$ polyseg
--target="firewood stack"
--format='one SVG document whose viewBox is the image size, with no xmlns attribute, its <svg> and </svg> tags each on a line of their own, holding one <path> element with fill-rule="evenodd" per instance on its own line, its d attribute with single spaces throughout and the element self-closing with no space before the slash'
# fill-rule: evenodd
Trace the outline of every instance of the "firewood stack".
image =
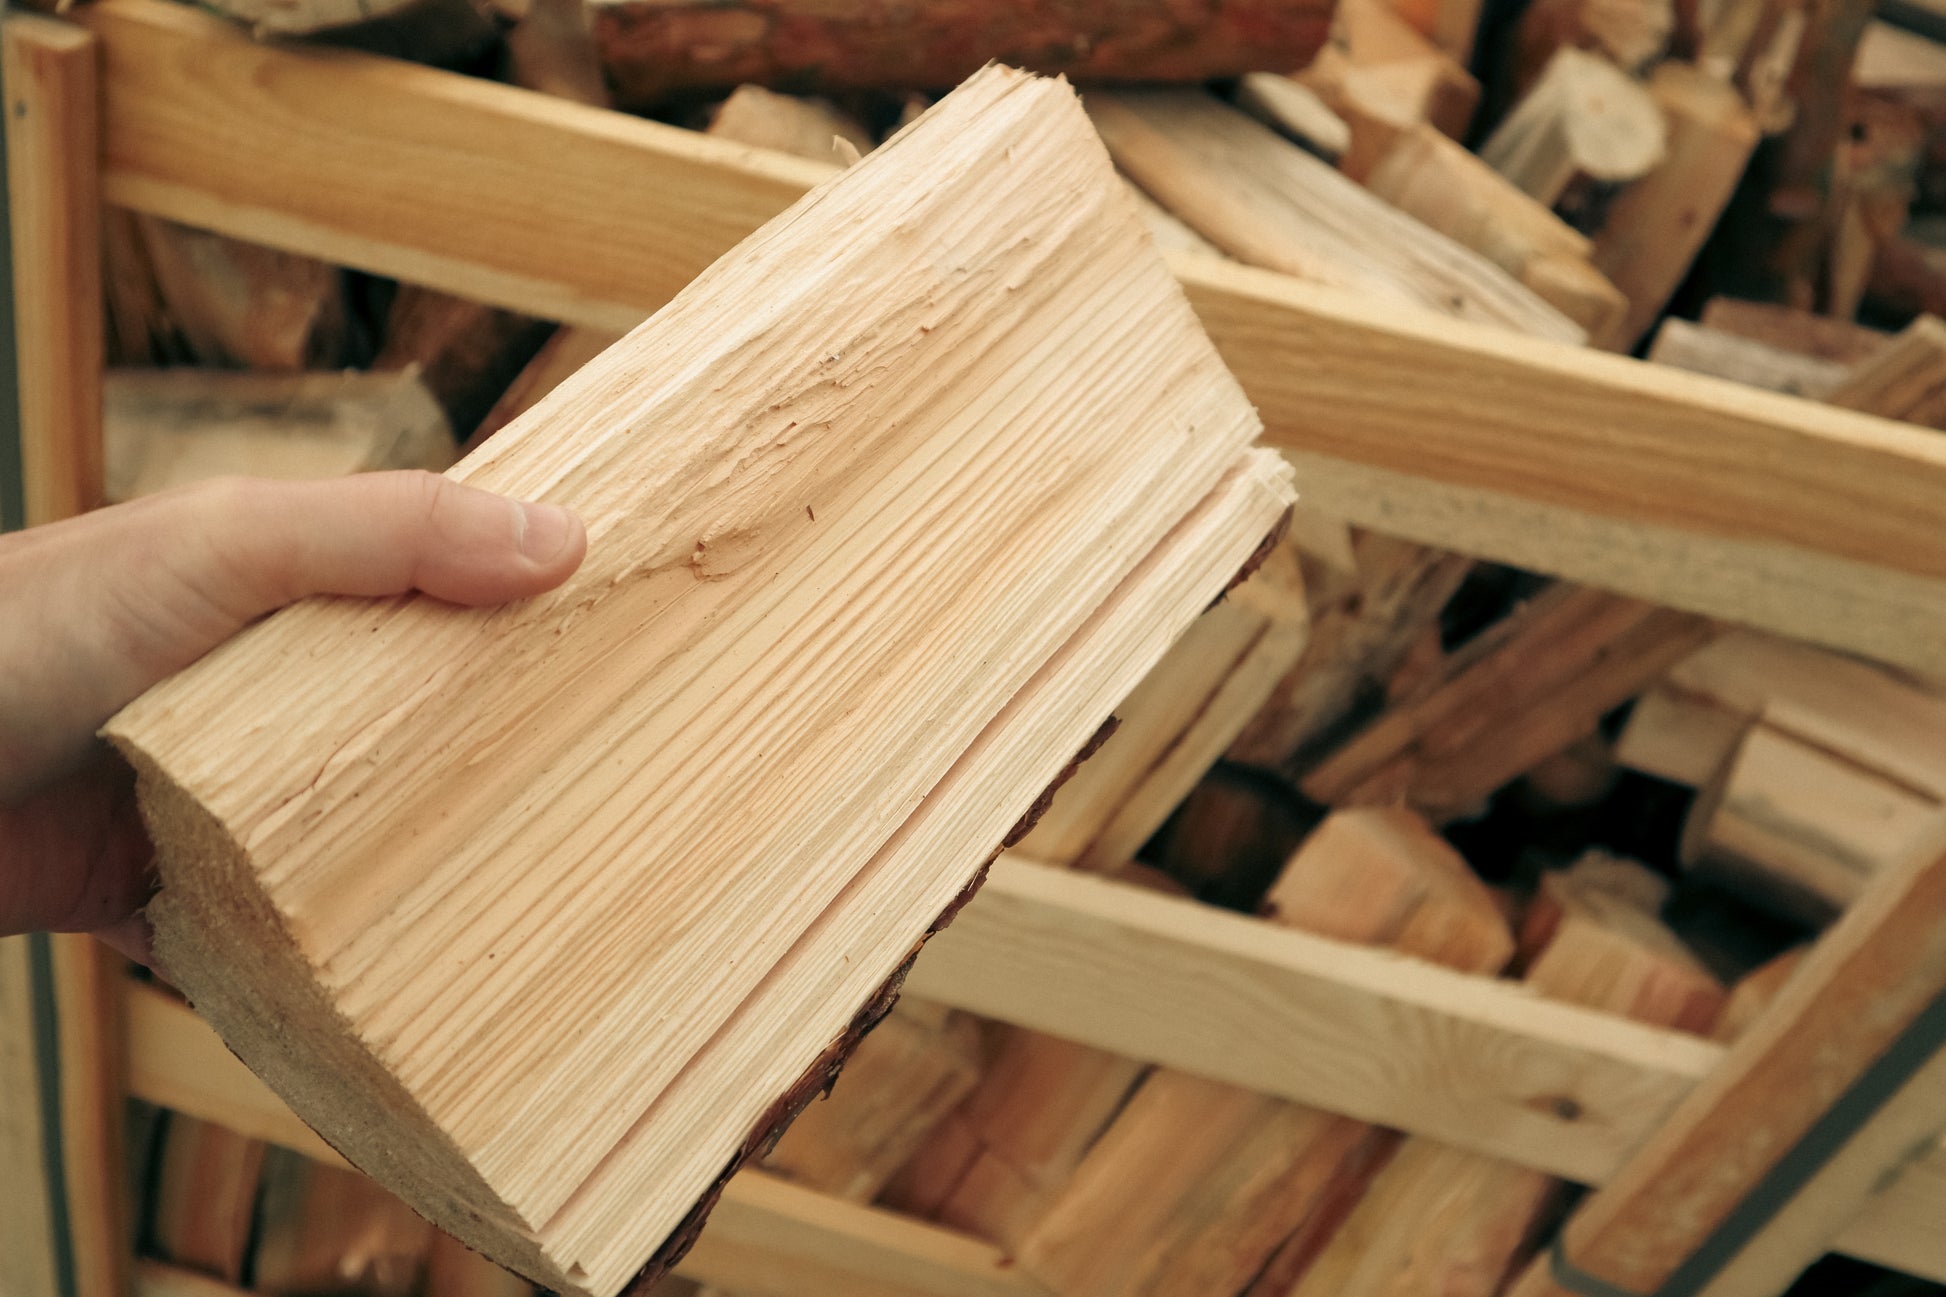
<svg viewBox="0 0 1946 1297">
<path fill-rule="evenodd" d="M 1154 243 L 1174 258 L 1230 258 L 1394 308 L 1612 352 L 1946 429 L 1946 49 L 1846 1 L 1537 0 L 1485 23 L 1480 0 L 1245 0 L 1223 5 L 974 3 L 834 7 L 797 0 L 218 0 L 211 6 L 263 32 L 433 62 L 844 170 L 991 58 L 1071 77 Z M 1301 504 L 1246 580 L 1206 610 L 1117 708 L 1118 722 L 1012 849 L 1027 858 L 1262 916 L 1264 922 L 1526 986 L 1538 996 L 1701 1037 L 1733 1038 L 1779 992 L 1803 945 L 1923 843 L 1946 807 L 1946 685 L 1863 660 L 1348 526 L 1298 484 Z M 859 1043 L 835 1088 L 754 1160 L 763 1172 L 990 1240 L 1050 1297 L 1494 1297 L 1524 1283 L 1579 1190 L 1540 1171 L 909 998 Z M 117 500 L 225 471 L 301 477 L 388 467 L 444 468 L 495 439 L 619 339 L 116 211 L 106 232 L 109 483 Z M 164 1272 L 204 1275 L 226 1293 L 511 1297 L 532 1289 L 433 1229 L 369 1180 L 178 1114 L 145 1113 L 134 1148 L 141 1250 Z M 1803 1292 L 1880 1291 L 1835 1266 L 1807 1277 Z"/>
</svg>

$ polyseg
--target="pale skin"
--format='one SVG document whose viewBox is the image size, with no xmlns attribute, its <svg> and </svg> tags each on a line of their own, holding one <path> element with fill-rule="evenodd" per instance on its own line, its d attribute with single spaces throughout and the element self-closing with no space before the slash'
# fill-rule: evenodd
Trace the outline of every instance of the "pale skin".
<svg viewBox="0 0 1946 1297">
<path fill-rule="evenodd" d="M 95 735 L 119 707 L 275 608 L 314 594 L 385 596 L 413 590 L 466 606 L 495 604 L 539 594 L 565 581 L 586 554 L 586 530 L 573 514 L 549 505 L 525 505 L 424 473 L 396 472 L 300 484 L 235 478 L 203 483 L 0 538 L 0 936 L 33 931 L 92 931 L 139 959 L 146 956 L 148 933 L 140 912 L 153 888 L 151 847 L 135 810 L 132 772 Z"/>
</svg>

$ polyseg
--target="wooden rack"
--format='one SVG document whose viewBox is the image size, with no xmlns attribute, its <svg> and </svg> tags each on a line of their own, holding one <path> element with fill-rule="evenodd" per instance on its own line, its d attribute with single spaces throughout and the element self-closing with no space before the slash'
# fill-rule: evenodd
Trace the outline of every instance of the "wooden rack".
<svg viewBox="0 0 1946 1297">
<path fill-rule="evenodd" d="M 55 20 L 7 19 L 8 128 L 29 494 L 42 521 L 99 500 L 99 335 L 72 317 L 100 298 L 80 221 L 105 202 L 565 322 L 615 329 L 635 323 L 824 174 L 824 168 L 598 109 L 369 55 L 260 46 L 224 23 L 162 0 L 102 0 Z M 1403 318 L 1269 272 L 1183 261 L 1182 284 L 1312 498 L 1359 525 L 1946 674 L 1946 442 L 1935 433 L 1631 361 L 1432 318 Z M 1601 1184 L 1723 1056 L 1722 1046 L 1536 998 L 1517 986 L 1390 958 L 1095 878 L 1006 858 L 977 899 L 914 968 L 911 991 L 952 1006 L 1465 1146 L 1590 1184 Z M 198 1018 L 78 937 L 0 942 L 0 1147 L 47 1171 L 0 1187 L 0 1290 L 102 1297 L 215 1291 L 127 1256 L 117 1126 L 128 1094 L 321 1157 L 336 1157 L 233 1059 Z M 748 1296 L 889 1293 L 1026 1297 L 1042 1291 L 984 1242 L 749 1174 L 736 1180 L 685 1271 Z M 1864 1259 L 1946 1281 L 1946 1151 L 1934 1142 L 1895 1175 L 1904 1146 L 1877 1159 L 1890 1184 L 1834 1213 L 1820 1242 Z"/>
</svg>

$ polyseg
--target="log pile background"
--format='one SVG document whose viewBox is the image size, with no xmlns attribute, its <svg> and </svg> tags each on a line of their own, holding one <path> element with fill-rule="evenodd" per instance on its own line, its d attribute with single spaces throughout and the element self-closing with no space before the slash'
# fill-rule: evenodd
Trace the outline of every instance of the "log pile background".
<svg viewBox="0 0 1946 1297">
<path fill-rule="evenodd" d="M 1028 6 L 949 4 L 880 31 L 789 21 L 790 0 L 727 7 L 624 0 L 418 0 L 355 26 L 321 2 L 303 22 L 235 7 L 238 19 L 452 67 L 840 166 L 911 120 L 976 50 L 1074 76 L 1161 244 L 1180 256 L 1229 257 L 1397 304 L 1616 351 L 1877 414 L 1946 428 L 1946 235 L 1946 48 L 1852 0 L 1340 0 L 1339 6 L 1208 4 L 1180 32 L 1146 26 L 1141 5 L 1053 6 L 1023 29 Z M 1527 983 L 1536 994 L 1727 1040 L 1785 983 L 1799 953 L 1946 804 L 1946 689 L 1835 653 L 1401 541 L 1308 512 L 1255 578 L 1211 611 L 1122 709 L 1122 729 L 1057 799 L 1020 852 L 1333 937 Z M 764 1162 L 770 1173 L 989 1238 L 1056 1297 L 1260 1297 L 1511 1292 L 1581 1191 L 1538 1173 L 907 999 Z M 148 217 L 112 212 L 106 233 L 111 483 L 128 495 L 216 469 L 297 474 L 451 463 L 613 340 Z M 142 1253 L 158 1262 L 249 1292 L 474 1297 L 530 1291 L 441 1237 L 362 1177 L 180 1115 L 141 1108 L 130 1144 Z M 1907 1294 L 1936 1287 L 1833 1257 L 1800 1279 L 1795 1293 Z M 971 14 L 997 29 L 991 49 L 969 39 Z"/>
</svg>

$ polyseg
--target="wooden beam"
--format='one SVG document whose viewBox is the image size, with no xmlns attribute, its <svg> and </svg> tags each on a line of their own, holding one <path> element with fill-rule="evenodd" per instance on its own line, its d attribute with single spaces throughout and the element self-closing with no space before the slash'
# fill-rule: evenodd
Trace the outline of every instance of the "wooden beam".
<svg viewBox="0 0 1946 1297">
<path fill-rule="evenodd" d="M 1925 669 L 1946 672 L 1946 446 L 1919 430 L 1628 361 L 1366 304 L 1268 272 L 1181 259 L 1177 274 L 1278 442 L 1300 463 L 1307 495 L 1367 526 Z M 359 54 L 262 47 L 207 16 L 154 0 L 112 0 L 77 11 L 104 43 L 108 72 L 106 193 L 116 202 L 555 319 L 626 329 L 830 169 L 511 88 Z"/>
<path fill-rule="evenodd" d="M 1720 1055 L 1719 1046 L 1578 1008 L 1543 1002 L 1516 987 L 1273 926 L 1259 920 L 1004 856 L 981 893 L 915 964 L 907 985 L 914 994 L 1122 1054 L 1384 1125 L 1407 1129 L 1586 1182 L 1602 1180 Z"/>
<path fill-rule="evenodd" d="M 1360 525 L 1733 621 L 1755 625 L 1936 673 L 1945 669 L 1946 544 L 1914 546 L 1917 532 L 1936 532 L 1946 503 L 1946 446 L 1931 432 L 1679 371 L 1379 306 L 1260 270 L 1182 259 L 1174 265 L 1207 329 L 1266 420 L 1266 437 L 1294 460 L 1305 499 Z"/>
<path fill-rule="evenodd" d="M 97 42 L 87 31 L 33 14 L 10 13 L 0 27 L 6 106 L 6 135 L 21 445 L 26 521 L 30 526 L 68 516 L 101 503 L 100 377 L 105 355 L 100 263 L 101 251 Z"/>
</svg>

